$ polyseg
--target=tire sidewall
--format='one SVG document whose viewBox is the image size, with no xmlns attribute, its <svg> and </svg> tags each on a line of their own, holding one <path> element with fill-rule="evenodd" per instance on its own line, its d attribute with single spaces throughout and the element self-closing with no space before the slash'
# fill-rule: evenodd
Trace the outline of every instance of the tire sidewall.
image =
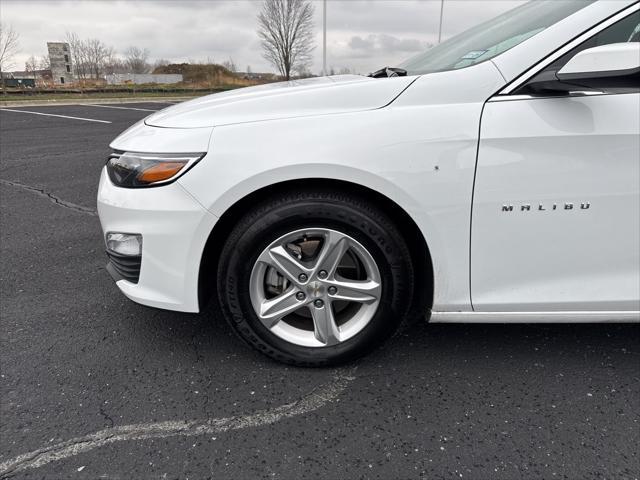
<svg viewBox="0 0 640 480">
<path fill-rule="evenodd" d="M 232 325 L 243 338 L 256 348 L 280 360 L 293 363 L 315 365 L 340 363 L 357 357 L 390 336 L 407 313 L 411 298 L 412 274 L 406 246 L 390 221 L 378 212 L 342 202 L 336 206 L 334 201 L 320 198 L 281 204 L 265 211 L 256 211 L 244 217 L 233 231 L 222 254 L 222 260 L 218 275 L 218 289 L 221 301 L 227 308 L 232 320 Z M 323 228 L 336 230 L 350 236 L 362 244 L 373 257 L 381 276 L 381 295 L 378 309 L 364 329 L 349 339 L 336 345 L 327 347 L 306 347 L 292 344 L 271 333 L 258 318 L 251 303 L 249 289 L 251 273 L 259 255 L 274 241 L 287 233 L 304 228 Z"/>
</svg>

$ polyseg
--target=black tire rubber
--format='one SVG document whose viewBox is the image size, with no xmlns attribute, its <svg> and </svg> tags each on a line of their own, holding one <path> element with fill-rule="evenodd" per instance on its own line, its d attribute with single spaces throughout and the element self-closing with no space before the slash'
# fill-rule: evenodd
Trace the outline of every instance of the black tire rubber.
<svg viewBox="0 0 640 480">
<path fill-rule="evenodd" d="M 391 218 L 365 200 L 352 195 L 334 192 L 313 191 L 302 193 L 286 193 L 254 207 L 241 217 L 231 232 L 221 253 L 217 274 L 217 292 L 222 311 L 235 332 L 247 343 L 264 354 L 278 361 L 299 366 L 326 366 L 344 363 L 366 354 L 392 335 L 405 320 L 411 308 L 414 286 L 414 272 L 408 247 L 401 233 Z M 370 252 L 377 264 L 382 278 L 382 293 L 378 310 L 367 326 L 355 336 L 337 345 L 328 347 L 303 347 L 286 342 L 273 334 L 260 322 L 251 305 L 249 286 L 250 274 L 258 256 L 272 241 L 291 231 L 313 227 L 329 228 L 346 233 L 358 241 Z"/>
</svg>

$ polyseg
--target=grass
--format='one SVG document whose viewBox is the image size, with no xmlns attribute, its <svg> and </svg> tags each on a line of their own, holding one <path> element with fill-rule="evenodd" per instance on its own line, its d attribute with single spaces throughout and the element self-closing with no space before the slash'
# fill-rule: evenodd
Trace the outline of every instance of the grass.
<svg viewBox="0 0 640 480">
<path fill-rule="evenodd" d="M 16 93 L 9 91 L 6 94 L 0 93 L 0 103 L 22 101 L 26 102 L 56 100 L 98 99 L 143 98 L 182 97 L 196 97 L 224 91 L 241 87 L 234 85 L 227 85 L 208 89 L 171 89 L 119 88 L 114 91 L 108 91 L 108 89 L 103 89 L 96 91 L 89 90 L 81 92 L 76 91 L 60 92 L 53 92 L 49 90 L 41 93 L 36 90 L 25 93 Z"/>
</svg>

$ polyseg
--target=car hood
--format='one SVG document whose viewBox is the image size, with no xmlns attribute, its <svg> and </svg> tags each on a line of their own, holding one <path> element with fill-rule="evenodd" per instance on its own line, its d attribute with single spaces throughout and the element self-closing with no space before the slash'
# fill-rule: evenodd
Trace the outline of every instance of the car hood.
<svg viewBox="0 0 640 480">
<path fill-rule="evenodd" d="M 173 106 L 151 115 L 145 119 L 145 123 L 150 126 L 173 128 L 196 128 L 315 115 L 343 113 L 375 109 L 387 106 L 418 77 L 396 77 L 377 79 L 355 75 L 339 75 L 276 83 L 238 89 L 199 98 Z"/>
</svg>

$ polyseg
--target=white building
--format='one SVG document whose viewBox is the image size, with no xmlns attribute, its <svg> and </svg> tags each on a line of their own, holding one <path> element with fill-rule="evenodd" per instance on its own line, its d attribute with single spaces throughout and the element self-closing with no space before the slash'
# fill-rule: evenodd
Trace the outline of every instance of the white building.
<svg viewBox="0 0 640 480">
<path fill-rule="evenodd" d="M 130 83 L 135 84 L 147 84 L 151 83 L 158 84 L 174 84 L 183 81 L 183 77 L 182 74 L 111 74 L 105 76 L 107 84 L 113 85 Z"/>
</svg>

